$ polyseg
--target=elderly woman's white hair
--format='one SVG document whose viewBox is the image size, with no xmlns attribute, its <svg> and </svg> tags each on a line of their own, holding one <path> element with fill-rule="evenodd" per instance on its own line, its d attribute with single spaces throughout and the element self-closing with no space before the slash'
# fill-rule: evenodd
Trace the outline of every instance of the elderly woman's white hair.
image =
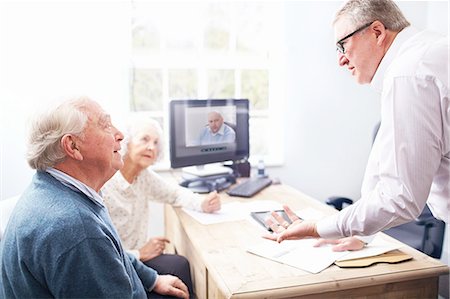
<svg viewBox="0 0 450 299">
<path fill-rule="evenodd" d="M 26 157 L 29 165 L 34 169 L 43 171 L 49 167 L 52 167 L 61 162 L 65 159 L 66 155 L 62 148 L 60 143 L 63 136 L 69 134 L 82 137 L 83 131 L 88 119 L 85 108 L 91 100 L 86 97 L 82 97 L 74 99 L 68 100 L 56 107 L 36 116 L 31 120 Z"/>
<path fill-rule="evenodd" d="M 139 134 L 150 130 L 154 130 L 158 135 L 157 154 L 156 161 L 160 161 L 163 157 L 164 143 L 163 136 L 163 132 L 161 126 L 158 121 L 149 117 L 139 116 L 140 117 L 135 117 L 128 120 L 127 122 L 124 140 L 122 142 L 122 155 L 125 156 L 127 152 L 129 142 L 135 142 L 134 138 L 138 137 Z"/>
</svg>

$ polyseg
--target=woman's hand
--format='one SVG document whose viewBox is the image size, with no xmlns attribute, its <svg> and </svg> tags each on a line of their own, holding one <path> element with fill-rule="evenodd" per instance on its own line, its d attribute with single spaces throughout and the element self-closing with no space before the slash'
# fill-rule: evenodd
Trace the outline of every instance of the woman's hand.
<svg viewBox="0 0 450 299">
<path fill-rule="evenodd" d="M 139 249 L 140 259 L 140 260 L 144 262 L 156 257 L 162 254 L 164 251 L 166 244 L 167 243 L 171 243 L 169 242 L 171 241 L 164 237 L 156 237 L 149 239 L 149 240 L 143 247 Z"/>
<path fill-rule="evenodd" d="M 221 204 L 220 195 L 216 192 L 218 191 L 213 191 L 206 195 L 201 205 L 202 211 L 206 213 L 212 213 L 221 209 Z"/>
</svg>

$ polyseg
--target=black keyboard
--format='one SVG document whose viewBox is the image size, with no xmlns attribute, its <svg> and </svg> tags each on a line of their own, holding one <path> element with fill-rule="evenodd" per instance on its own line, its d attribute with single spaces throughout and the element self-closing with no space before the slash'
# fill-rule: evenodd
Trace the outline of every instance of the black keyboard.
<svg viewBox="0 0 450 299">
<path fill-rule="evenodd" d="M 272 179 L 266 177 L 264 178 L 251 178 L 235 186 L 230 188 L 226 193 L 231 196 L 247 197 L 251 197 L 260 191 L 268 186 L 272 183 Z"/>
</svg>

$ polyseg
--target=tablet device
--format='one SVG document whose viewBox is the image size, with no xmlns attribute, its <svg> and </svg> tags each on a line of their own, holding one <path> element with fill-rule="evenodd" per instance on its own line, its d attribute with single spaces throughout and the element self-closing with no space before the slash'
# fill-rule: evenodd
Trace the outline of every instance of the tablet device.
<svg viewBox="0 0 450 299">
<path fill-rule="evenodd" d="M 272 233 L 272 229 L 266 224 L 266 220 L 270 218 L 272 218 L 271 213 L 274 211 L 259 211 L 255 212 L 250 213 L 253 219 L 254 219 L 261 225 L 266 229 Z M 292 223 L 288 216 L 284 210 L 275 210 L 275 212 L 276 212 L 281 216 L 290 224 Z"/>
</svg>

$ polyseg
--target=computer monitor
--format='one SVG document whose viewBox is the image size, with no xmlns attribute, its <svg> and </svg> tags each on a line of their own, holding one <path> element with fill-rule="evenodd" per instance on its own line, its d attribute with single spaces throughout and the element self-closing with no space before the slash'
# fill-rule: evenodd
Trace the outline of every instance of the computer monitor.
<svg viewBox="0 0 450 299">
<path fill-rule="evenodd" d="M 172 168 L 176 168 L 192 166 L 206 166 L 211 163 L 231 161 L 240 161 L 248 158 L 249 154 L 249 103 L 248 99 L 209 99 L 205 100 L 195 99 L 187 100 L 171 100 L 170 105 L 170 159 Z M 221 170 L 207 170 L 202 173 L 202 167 L 197 167 L 198 172 L 195 172 L 192 167 L 187 171 L 198 177 L 218 175 L 221 174 Z"/>
</svg>

